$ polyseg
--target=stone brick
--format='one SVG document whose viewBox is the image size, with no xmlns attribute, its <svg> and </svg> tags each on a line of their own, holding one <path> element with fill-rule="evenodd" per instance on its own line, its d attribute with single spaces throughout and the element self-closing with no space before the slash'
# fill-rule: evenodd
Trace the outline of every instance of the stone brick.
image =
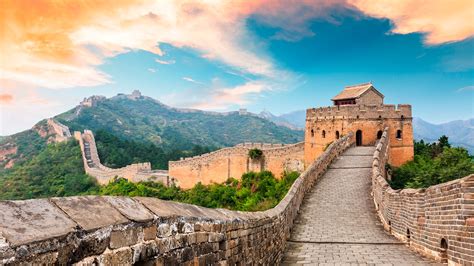
<svg viewBox="0 0 474 266">
<path fill-rule="evenodd" d="M 156 238 L 157 236 L 157 228 L 156 224 L 152 224 L 154 225 L 148 226 L 143 228 L 144 241 L 152 240 Z"/>
<path fill-rule="evenodd" d="M 99 260 L 101 264 L 106 265 L 131 265 L 133 261 L 132 250 L 128 247 L 124 247 L 126 248 L 122 248 L 107 252 L 106 252 L 100 256 Z"/>
<path fill-rule="evenodd" d="M 109 245 L 111 249 L 114 249 L 133 245 L 137 243 L 139 239 L 138 238 L 140 234 L 140 231 L 144 229 L 136 227 L 130 227 L 125 229 L 112 231 L 110 235 L 110 245 Z"/>
</svg>

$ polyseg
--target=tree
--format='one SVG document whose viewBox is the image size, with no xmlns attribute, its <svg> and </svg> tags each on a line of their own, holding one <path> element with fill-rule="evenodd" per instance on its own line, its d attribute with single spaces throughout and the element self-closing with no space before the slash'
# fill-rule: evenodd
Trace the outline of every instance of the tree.
<svg viewBox="0 0 474 266">
<path fill-rule="evenodd" d="M 260 159 L 263 155 L 263 151 L 257 148 L 254 148 L 249 150 L 248 155 L 251 159 L 256 160 Z"/>
</svg>

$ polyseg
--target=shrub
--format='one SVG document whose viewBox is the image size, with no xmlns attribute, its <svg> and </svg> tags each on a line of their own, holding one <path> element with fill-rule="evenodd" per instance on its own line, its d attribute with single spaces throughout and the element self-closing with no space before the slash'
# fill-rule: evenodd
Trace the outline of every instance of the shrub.
<svg viewBox="0 0 474 266">
<path fill-rule="evenodd" d="M 256 159 L 260 159 L 263 155 L 263 151 L 259 149 L 255 148 L 251 149 L 250 149 L 248 154 L 250 158 L 255 160 Z"/>
</svg>

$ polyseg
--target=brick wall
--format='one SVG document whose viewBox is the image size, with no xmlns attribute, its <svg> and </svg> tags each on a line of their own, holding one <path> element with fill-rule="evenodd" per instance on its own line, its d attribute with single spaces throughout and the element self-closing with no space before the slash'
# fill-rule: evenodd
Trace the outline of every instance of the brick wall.
<svg viewBox="0 0 474 266">
<path fill-rule="evenodd" d="M 408 161 L 413 160 L 413 134 L 411 106 L 402 104 L 396 105 L 387 105 L 361 104 L 359 105 L 351 105 L 335 106 L 307 109 L 305 132 L 305 151 L 304 155 L 305 164 L 308 165 L 323 152 L 328 143 L 336 140 L 337 133 L 341 136 L 351 132 L 355 133 L 360 130 L 362 137 L 362 145 L 370 146 L 375 144 L 377 140 L 378 132 L 383 131 L 385 127 L 389 127 L 389 135 L 391 139 L 390 146 L 390 151 L 392 154 L 390 163 L 395 166 L 399 166 Z M 398 129 L 401 131 L 401 138 L 396 138 Z"/>
<path fill-rule="evenodd" d="M 424 255 L 439 261 L 446 261 L 450 264 L 473 265 L 474 259 L 474 174 L 460 179 L 430 187 L 426 189 L 414 189 L 392 190 L 386 180 L 385 164 L 389 159 L 391 153 L 388 148 L 391 140 L 388 136 L 388 128 L 386 128 L 381 140 L 378 144 L 374 155 L 372 181 L 372 191 L 377 211 L 385 229 L 401 240 L 409 244 L 411 248 Z"/>
<path fill-rule="evenodd" d="M 263 170 L 271 171 L 276 177 L 280 177 L 285 171 L 295 171 L 302 172 L 304 169 L 303 154 L 304 156 L 304 142 L 293 144 L 285 144 L 245 143 L 237 145 L 233 147 L 224 148 L 213 152 L 177 161 L 169 161 L 169 176 L 175 180 L 180 187 L 186 189 L 191 188 L 197 183 L 209 184 L 213 182 L 218 183 L 223 183 L 230 177 L 239 179 L 243 174 L 252 171 L 259 172 Z M 250 159 L 248 155 L 249 149 L 257 148 L 263 150 L 263 155 L 262 159 L 254 160 Z"/>
<path fill-rule="evenodd" d="M 97 263 L 112 265 L 126 265 L 137 263 L 164 264 L 168 265 L 197 263 L 201 265 L 218 264 L 222 265 L 251 264 L 276 265 L 281 261 L 287 238 L 305 194 L 336 157 L 353 144 L 351 137 L 347 136 L 330 145 L 325 153 L 316 160 L 294 183 L 285 197 L 275 208 L 261 212 L 241 212 L 222 209 L 210 209 L 187 204 L 165 201 L 153 198 L 100 197 L 94 196 L 27 200 L 23 201 L 0 201 L 0 264 L 63 264 L 90 265 Z"/>
</svg>

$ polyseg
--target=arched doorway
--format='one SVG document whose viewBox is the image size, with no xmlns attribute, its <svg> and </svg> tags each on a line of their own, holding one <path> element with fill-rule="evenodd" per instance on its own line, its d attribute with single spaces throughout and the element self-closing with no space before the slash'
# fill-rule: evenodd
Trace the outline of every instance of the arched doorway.
<svg viewBox="0 0 474 266">
<path fill-rule="evenodd" d="M 380 129 L 377 133 L 377 139 L 381 139 L 383 133 Z"/>
<path fill-rule="evenodd" d="M 357 130 L 356 135 L 356 146 L 361 146 L 362 144 L 362 132 L 361 130 Z"/>
<path fill-rule="evenodd" d="M 336 137 L 335 135 L 336 139 L 337 139 L 341 138 L 340 137 L 339 131 L 336 131 L 336 135 L 335 133 Z"/>
</svg>

